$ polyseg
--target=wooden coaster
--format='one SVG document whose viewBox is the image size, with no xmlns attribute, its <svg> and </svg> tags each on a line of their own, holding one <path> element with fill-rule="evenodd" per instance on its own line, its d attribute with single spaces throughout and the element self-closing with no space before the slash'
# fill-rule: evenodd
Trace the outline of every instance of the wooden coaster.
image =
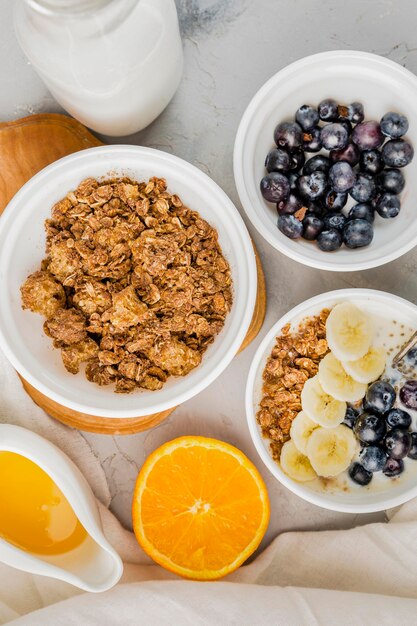
<svg viewBox="0 0 417 626">
<path fill-rule="evenodd" d="M 27 180 L 47 165 L 62 157 L 77 151 L 103 144 L 79 122 L 67 116 L 58 114 L 37 114 L 14 121 L 0 124 L 0 214 L 13 196 Z M 20 376 L 24 388 L 34 401 L 51 416 L 70 426 L 86 431 L 104 434 L 133 434 L 156 426 L 170 415 L 176 407 L 153 415 L 131 418 L 105 418 L 90 415 L 71 410 L 55 402 L 41 393 Z M 258 286 L 257 299 L 250 327 L 240 350 L 246 348 L 257 335 L 264 321 L 266 306 L 266 294 L 264 274 L 259 257 L 255 248 L 258 278 Z"/>
</svg>

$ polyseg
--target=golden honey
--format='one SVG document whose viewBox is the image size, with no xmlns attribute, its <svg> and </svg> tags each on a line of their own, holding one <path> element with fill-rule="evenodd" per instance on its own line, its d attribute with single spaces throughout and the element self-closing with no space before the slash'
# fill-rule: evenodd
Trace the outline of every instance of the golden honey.
<svg viewBox="0 0 417 626">
<path fill-rule="evenodd" d="M 35 463 L 23 456 L 14 452 L 0 451 L 0 537 L 12 544 L 28 552 L 43 555 L 51 555 L 63 553 L 75 548 L 83 541 L 87 533 L 79 521 L 67 499 L 49 475 Z"/>
</svg>

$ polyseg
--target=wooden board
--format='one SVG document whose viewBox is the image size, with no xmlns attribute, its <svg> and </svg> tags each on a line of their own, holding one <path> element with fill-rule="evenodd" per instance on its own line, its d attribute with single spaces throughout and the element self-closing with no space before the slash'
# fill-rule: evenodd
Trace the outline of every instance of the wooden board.
<svg viewBox="0 0 417 626">
<path fill-rule="evenodd" d="M 27 117 L 12 122 L 0 123 L 0 211 L 1 213 L 9 201 L 25 182 L 44 167 L 62 157 L 83 149 L 101 145 L 103 144 L 96 138 L 81 124 L 75 120 L 64 115 L 54 114 L 41 114 Z"/>
<path fill-rule="evenodd" d="M 9 201 L 25 182 L 44 167 L 62 157 L 80 150 L 103 144 L 81 124 L 68 116 L 58 114 L 37 114 L 11 122 L 0 123 L 0 214 Z M 154 415 L 123 419 L 96 417 L 71 410 L 53 401 L 38 391 L 21 377 L 23 386 L 32 399 L 51 416 L 68 425 L 86 431 L 107 434 L 130 434 L 142 431 L 157 425 L 172 413 L 176 407 Z M 250 328 L 240 350 L 246 348 L 257 335 L 263 323 L 266 307 L 266 295 L 264 275 L 259 257 L 255 249 L 258 274 L 258 289 L 257 300 Z"/>
</svg>

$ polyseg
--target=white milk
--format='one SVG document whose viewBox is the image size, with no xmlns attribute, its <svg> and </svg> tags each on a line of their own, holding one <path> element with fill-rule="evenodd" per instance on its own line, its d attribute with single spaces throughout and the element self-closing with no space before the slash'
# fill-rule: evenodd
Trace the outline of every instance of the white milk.
<svg viewBox="0 0 417 626">
<path fill-rule="evenodd" d="M 68 112 L 87 126 L 100 133 L 115 136 L 129 135 L 146 127 L 162 112 L 174 94 L 182 75 L 183 55 L 174 0 L 14 0 L 15 30 L 21 46 L 54 97 Z"/>
</svg>

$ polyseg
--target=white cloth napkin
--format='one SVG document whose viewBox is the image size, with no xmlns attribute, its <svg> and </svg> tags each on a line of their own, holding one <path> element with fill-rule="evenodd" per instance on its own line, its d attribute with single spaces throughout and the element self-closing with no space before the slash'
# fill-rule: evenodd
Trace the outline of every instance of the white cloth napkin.
<svg viewBox="0 0 417 626">
<path fill-rule="evenodd" d="M 125 571 L 121 581 L 113 590 L 100 594 L 86 594 L 63 582 L 18 571 L 0 563 L 0 624 L 12 623 L 16 626 L 105 626 L 117 624 L 170 625 L 256 626 L 266 624 L 278 624 L 286 626 L 322 625 L 353 626 L 365 624 L 372 626 L 413 625 L 417 624 L 417 500 L 409 502 L 394 513 L 387 524 L 379 523 L 344 531 L 312 532 L 294 532 L 281 534 L 252 564 L 243 567 L 220 582 L 202 583 L 180 580 L 153 563 L 142 551 L 132 534 L 124 529 L 108 509 L 110 494 L 102 468 L 82 435 L 50 418 L 30 400 L 23 390 L 15 372 L 0 352 L 0 421 L 21 425 L 39 433 L 55 443 L 72 458 L 87 478 L 98 499 L 105 534 L 125 562 Z"/>
</svg>

